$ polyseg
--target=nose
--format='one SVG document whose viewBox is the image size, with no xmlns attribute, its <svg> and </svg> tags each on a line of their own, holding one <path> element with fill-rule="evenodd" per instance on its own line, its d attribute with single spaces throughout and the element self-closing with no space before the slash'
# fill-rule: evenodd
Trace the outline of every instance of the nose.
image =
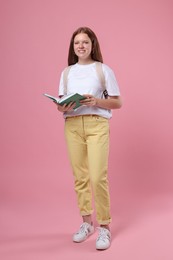
<svg viewBox="0 0 173 260">
<path fill-rule="evenodd" d="M 83 43 L 81 41 L 79 44 L 80 49 L 81 48 L 83 48 Z"/>
</svg>

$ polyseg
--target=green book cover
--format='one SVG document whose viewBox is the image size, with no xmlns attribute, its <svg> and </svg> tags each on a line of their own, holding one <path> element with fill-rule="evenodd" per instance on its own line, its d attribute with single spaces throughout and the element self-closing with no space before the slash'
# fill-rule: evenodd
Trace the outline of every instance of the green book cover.
<svg viewBox="0 0 173 260">
<path fill-rule="evenodd" d="M 81 106 L 80 101 L 81 100 L 85 99 L 87 98 L 83 96 L 78 93 L 71 93 L 73 94 L 66 95 L 61 98 L 59 98 L 52 96 L 48 94 L 43 94 L 47 97 L 54 101 L 63 106 L 64 104 L 68 105 L 71 102 L 75 103 L 73 102 L 77 103 L 76 104 L 74 108 L 75 109 L 76 109 Z"/>
</svg>

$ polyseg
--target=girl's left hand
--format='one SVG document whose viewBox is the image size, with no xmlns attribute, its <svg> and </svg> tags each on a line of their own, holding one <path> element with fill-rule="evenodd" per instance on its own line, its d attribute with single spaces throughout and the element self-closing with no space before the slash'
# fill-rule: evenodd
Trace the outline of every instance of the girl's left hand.
<svg viewBox="0 0 173 260">
<path fill-rule="evenodd" d="M 80 101 L 80 102 L 82 105 L 91 106 L 96 106 L 97 104 L 97 100 L 93 95 L 87 94 L 82 95 L 86 97 L 86 99 Z"/>
</svg>

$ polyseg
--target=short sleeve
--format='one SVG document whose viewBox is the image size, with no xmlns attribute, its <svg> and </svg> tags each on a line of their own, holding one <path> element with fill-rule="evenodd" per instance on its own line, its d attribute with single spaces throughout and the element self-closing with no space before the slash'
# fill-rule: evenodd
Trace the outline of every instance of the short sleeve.
<svg viewBox="0 0 173 260">
<path fill-rule="evenodd" d="M 104 64 L 102 64 L 103 71 L 105 78 L 105 82 L 107 91 L 109 96 L 120 96 L 120 91 L 118 83 L 114 72 L 108 65 Z"/>
</svg>

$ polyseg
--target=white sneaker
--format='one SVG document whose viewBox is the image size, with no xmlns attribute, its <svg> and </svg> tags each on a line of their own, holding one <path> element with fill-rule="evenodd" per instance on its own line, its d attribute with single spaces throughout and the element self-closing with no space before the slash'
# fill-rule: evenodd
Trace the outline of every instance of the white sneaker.
<svg viewBox="0 0 173 260">
<path fill-rule="evenodd" d="M 96 241 L 96 249 L 100 250 L 104 250 L 110 247 L 111 241 L 111 234 L 109 230 L 105 228 L 99 227 L 98 230 L 99 228 L 99 232 L 98 237 Z"/>
<path fill-rule="evenodd" d="M 78 243 L 83 241 L 87 239 L 87 237 L 94 233 L 94 229 L 93 225 L 88 224 L 90 223 L 84 222 L 80 227 L 79 231 L 76 232 L 73 236 L 73 240 L 74 242 L 78 242 Z"/>
</svg>

